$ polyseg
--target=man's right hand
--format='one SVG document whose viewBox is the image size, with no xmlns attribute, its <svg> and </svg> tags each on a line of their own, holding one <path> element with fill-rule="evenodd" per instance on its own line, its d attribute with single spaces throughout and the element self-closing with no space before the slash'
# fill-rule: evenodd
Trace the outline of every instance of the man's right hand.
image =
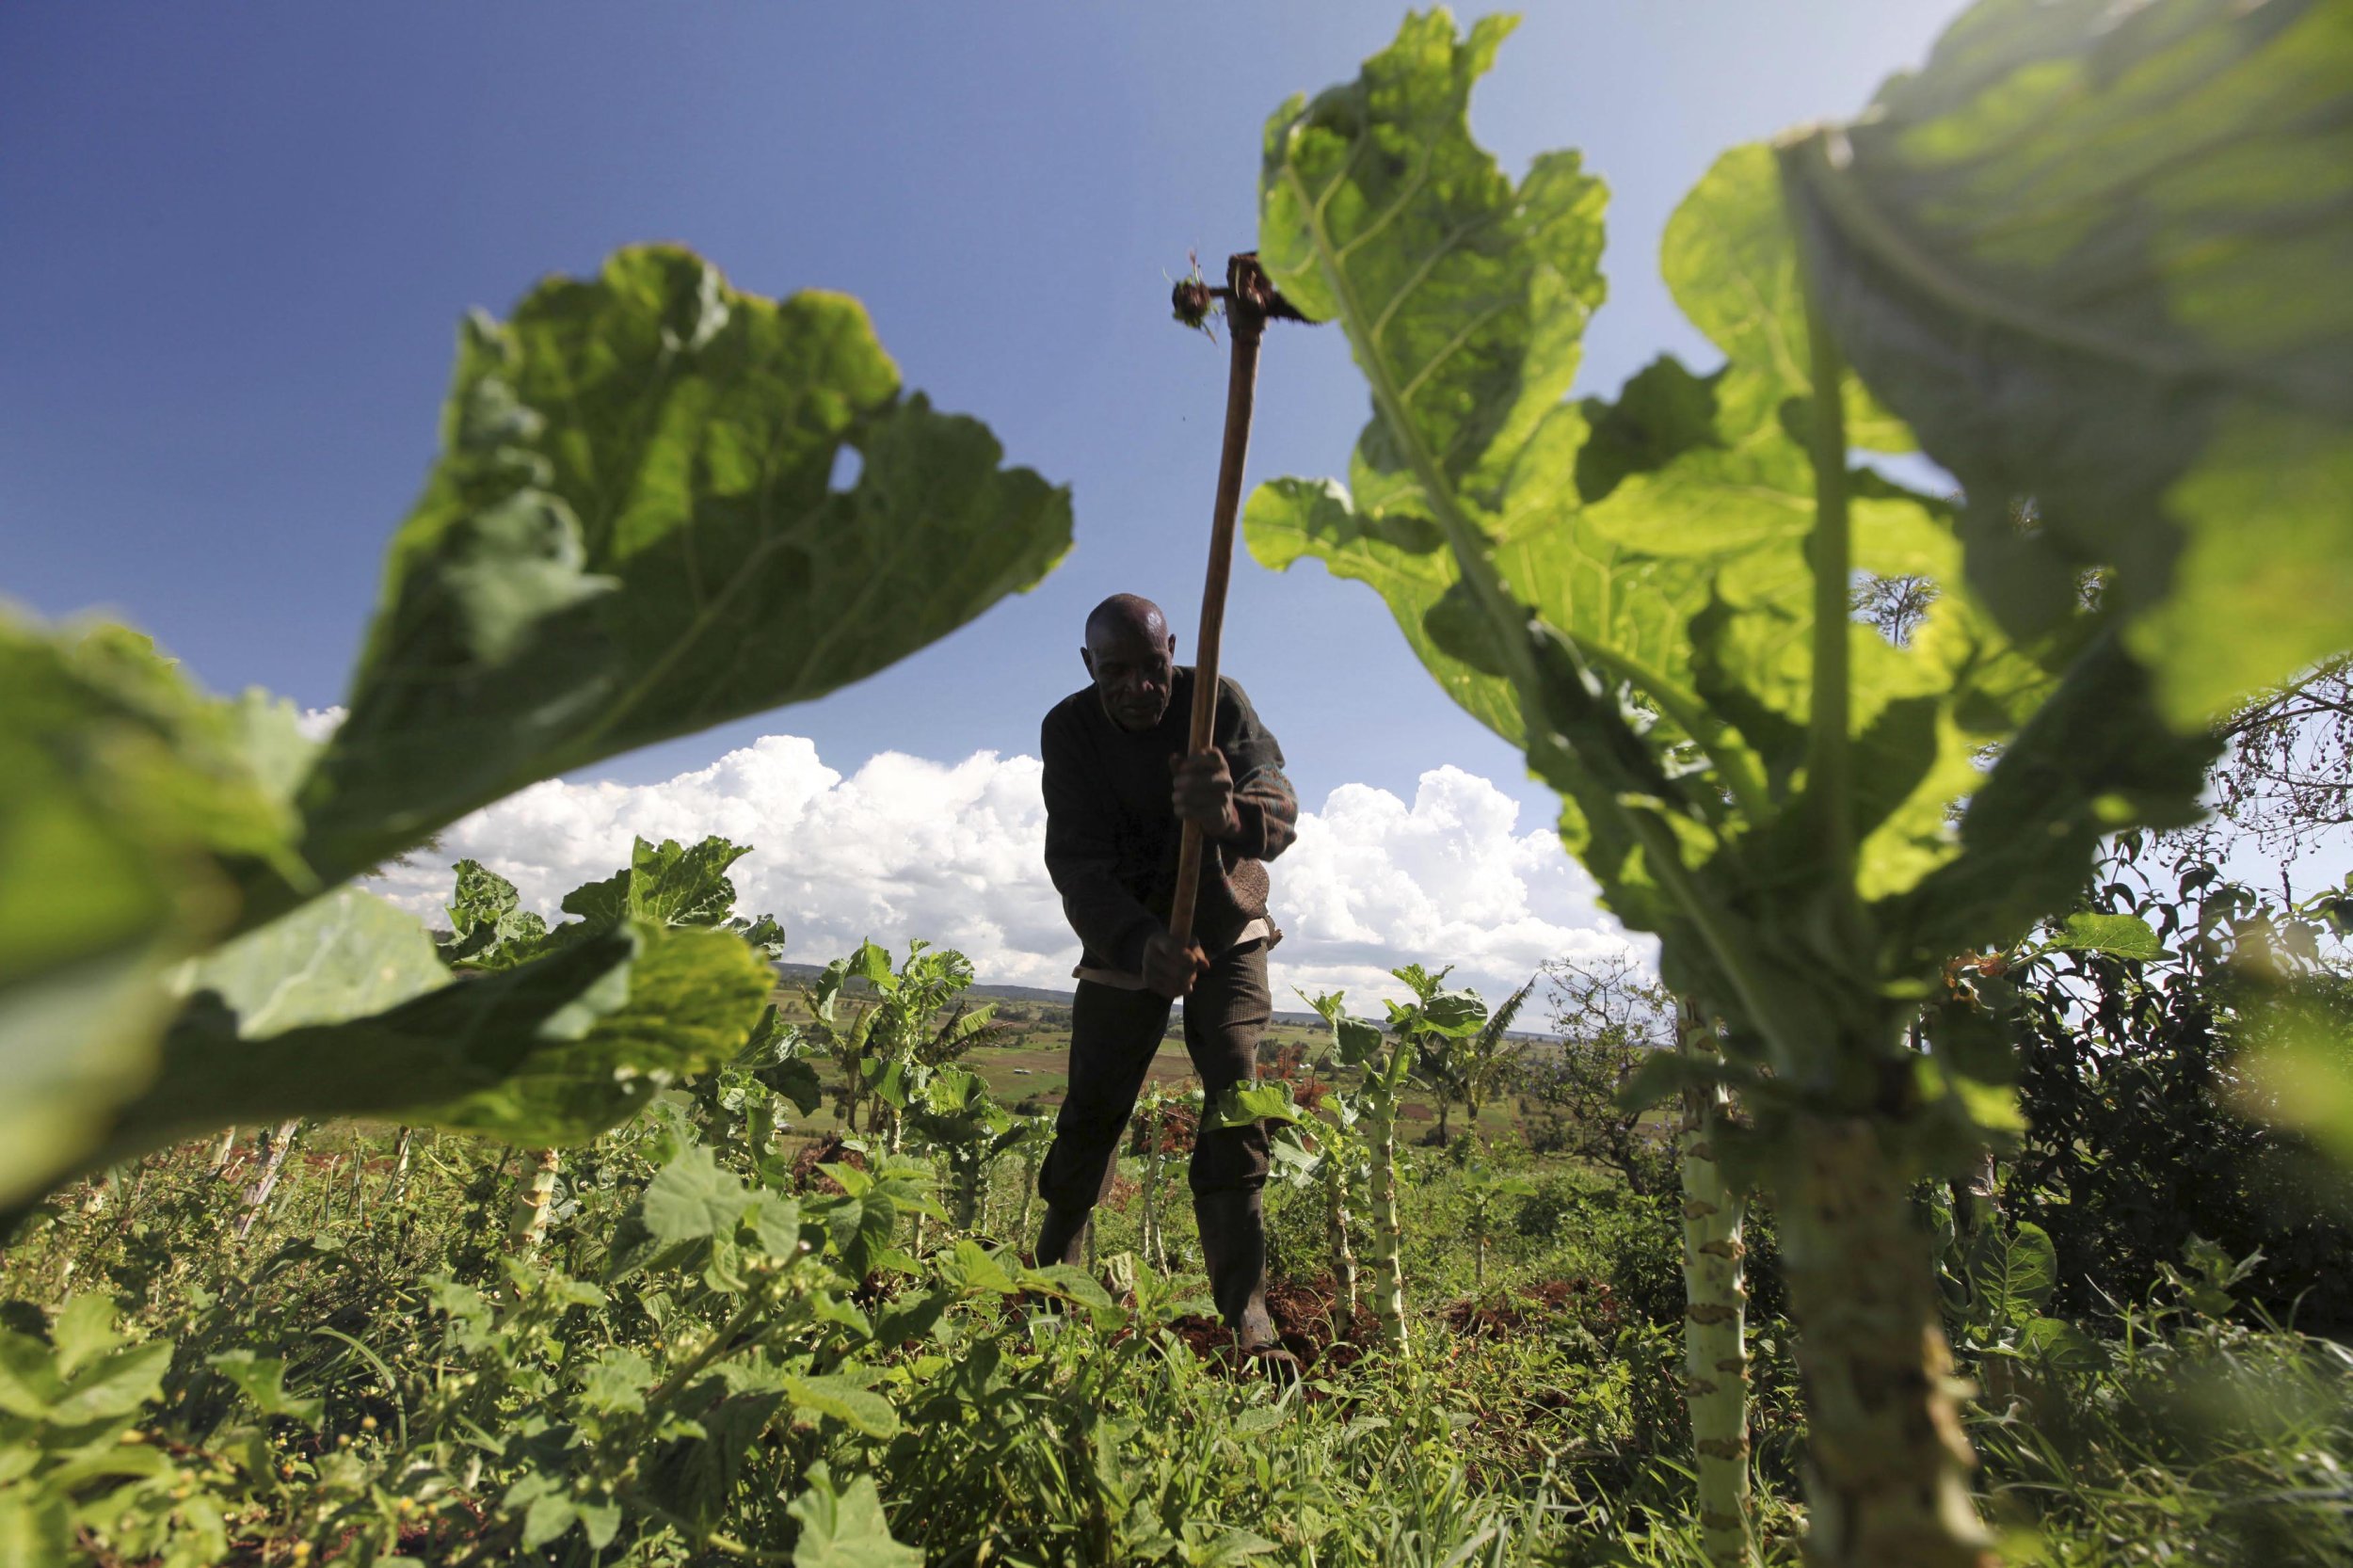
<svg viewBox="0 0 2353 1568">
<path fill-rule="evenodd" d="M 1173 1000 L 1188 994 L 1197 977 L 1209 968 L 1207 959 L 1197 947 L 1179 943 L 1166 932 L 1150 936 L 1143 959 L 1143 977 L 1147 988 Z"/>
</svg>

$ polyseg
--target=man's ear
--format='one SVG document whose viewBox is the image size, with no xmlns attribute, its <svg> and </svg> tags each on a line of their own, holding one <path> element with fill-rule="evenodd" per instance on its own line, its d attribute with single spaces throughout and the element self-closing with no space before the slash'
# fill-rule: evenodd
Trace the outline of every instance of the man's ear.
<svg viewBox="0 0 2353 1568">
<path fill-rule="evenodd" d="M 1095 672 L 1091 648 L 1083 647 L 1080 649 L 1082 663 L 1091 680 L 1094 678 Z"/>
</svg>

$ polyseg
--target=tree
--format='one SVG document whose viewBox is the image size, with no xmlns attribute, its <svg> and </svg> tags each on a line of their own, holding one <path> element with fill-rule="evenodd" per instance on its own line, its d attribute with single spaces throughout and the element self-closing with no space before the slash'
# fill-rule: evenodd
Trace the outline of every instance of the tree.
<svg viewBox="0 0 2353 1568">
<path fill-rule="evenodd" d="M 2047 1232 L 2056 1256 L 2056 1302 L 2077 1320 L 2140 1299 L 2200 1237 L 2237 1257 L 2255 1257 L 2242 1293 L 2277 1317 L 2322 1333 L 2343 1333 L 2353 1315 L 2338 1292 L 2311 1290 L 2313 1281 L 2353 1276 L 2353 1229 L 2343 1219 L 2347 1182 L 2327 1171 L 2310 1139 L 2251 1116 L 2265 1106 L 2242 1064 L 2299 1010 L 2329 1019 L 2340 1041 L 2353 1031 L 2353 981 L 2325 920 L 2233 881 L 2209 861 L 2169 867 L 2143 840 L 2128 840 L 2093 888 L 2077 925 L 2146 923 L 2146 943 L 2073 941 L 2061 921 L 1996 964 L 1962 968 L 1955 983 L 1968 1023 L 1999 1030 L 2018 1053 L 2025 1131 L 2000 1174 L 2003 1210 Z"/>
<path fill-rule="evenodd" d="M 1552 1031 L 1561 1037 L 1557 1050 L 1523 1072 L 1522 1090 L 1542 1111 L 1538 1141 L 1616 1172 L 1635 1194 L 1655 1194 L 1673 1178 L 1670 1161 L 1658 1140 L 1644 1130 L 1649 1112 L 1623 1098 L 1638 1071 L 1656 1053 L 1677 1048 L 1673 1002 L 1664 986 L 1630 957 L 1621 952 L 1598 961 L 1553 960 L 1539 971 L 1547 984 Z"/>
</svg>

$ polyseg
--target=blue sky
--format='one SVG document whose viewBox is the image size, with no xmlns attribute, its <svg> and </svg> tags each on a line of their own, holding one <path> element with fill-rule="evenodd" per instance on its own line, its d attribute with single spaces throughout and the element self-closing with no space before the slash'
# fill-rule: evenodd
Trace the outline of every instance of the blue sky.
<svg viewBox="0 0 2353 1568">
<path fill-rule="evenodd" d="M 767 730 L 808 735 L 837 768 L 893 747 L 940 759 L 1032 750 L 1039 713 L 1082 679 L 1075 652 L 1083 609 L 1114 589 L 1160 598 L 1191 645 L 1216 458 L 1224 354 L 1166 320 L 1164 274 L 1251 244 L 1259 125 L 1283 96 L 1344 79 L 1397 25 L 1390 4 L 957 6 L 415 4 L 397 6 L 0 7 L 0 592 L 49 616 L 108 606 L 152 632 L 216 690 L 259 683 L 317 707 L 336 700 L 371 602 L 381 548 L 427 465 L 456 320 L 471 305 L 503 310 L 542 274 L 588 271 L 614 246 L 655 237 L 691 243 L 752 291 L 827 286 L 862 296 L 910 385 L 991 422 L 1014 456 L 1075 488 L 1079 549 L 1048 584 L 895 669 L 825 701 L 619 760 L 598 776 L 637 782 L 698 765 Z M 1654 255 L 1666 213 L 1719 150 L 1808 118 L 1853 112 L 1886 72 L 1920 57 L 1951 8 L 1943 4 L 1544 4 L 1532 9 L 1477 103 L 1475 125 L 1512 169 L 1551 146 L 1578 145 L 1611 185 L 1610 298 L 1591 336 L 1584 382 L 1607 389 L 1662 347 L 1709 359 L 1656 283 Z M 1305 567 L 1282 578 L 1245 565 L 1234 587 L 1227 658 L 1288 747 L 1305 798 L 1353 780 L 1408 794 L 1425 769 L 1457 763 L 1518 797 L 1534 827 L 1552 808 L 1512 755 L 1436 694 L 1369 593 Z M 1266 357 L 1252 478 L 1338 471 L 1365 409 L 1337 334 L 1284 331 Z"/>
</svg>

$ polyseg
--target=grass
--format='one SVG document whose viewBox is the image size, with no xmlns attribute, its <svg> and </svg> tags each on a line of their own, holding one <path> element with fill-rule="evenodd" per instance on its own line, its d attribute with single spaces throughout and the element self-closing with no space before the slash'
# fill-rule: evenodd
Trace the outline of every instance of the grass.
<svg viewBox="0 0 2353 1568">
<path fill-rule="evenodd" d="M 1163 1174 L 1176 1278 L 1137 1272 L 1133 1312 L 1114 1323 L 1032 1307 L 959 1304 L 924 1336 L 859 1354 L 866 1384 L 897 1413 L 887 1437 L 771 1411 L 730 1437 L 714 1405 L 696 1444 L 735 1456 L 708 1476 L 737 1545 L 789 1557 L 801 1527 L 783 1511 L 824 1461 L 836 1478 L 872 1477 L 895 1534 L 938 1563 L 1126 1562 L 1698 1564 L 1679 1394 L 1678 1219 L 1673 1200 L 1640 1199 L 1599 1172 L 1520 1151 L 1505 1131 L 1489 1158 L 1529 1170 L 1536 1185 L 1495 1242 L 1488 1290 L 1474 1292 L 1463 1177 L 1444 1150 L 1408 1150 L 1405 1250 L 1414 1344 L 1402 1358 L 1323 1336 L 1303 1382 L 1235 1376 L 1203 1323 L 1179 1160 Z M 658 1373 L 726 1315 L 727 1301 L 691 1261 L 606 1282 L 558 1311 L 561 1332 L 456 1336 L 441 1293 L 461 1287 L 512 1315 L 553 1287 L 505 1258 L 502 1215 L 524 1172 L 518 1151 L 457 1136 L 422 1134 L 406 1187 L 395 1187 L 391 1129 L 340 1125 L 309 1130 L 250 1239 L 235 1240 L 244 1168 L 216 1179 L 208 1145 L 188 1145 L 56 1196 L 0 1257 L 0 1321 L 40 1338 L 75 1293 L 105 1297 L 131 1338 L 176 1342 L 172 1369 L 135 1429 L 163 1467 L 151 1481 L 98 1471 L 69 1487 L 85 1561 L 168 1568 L 452 1561 L 495 1543 L 498 1561 L 654 1568 L 726 1560 L 640 1512 L 608 1549 L 591 1550 L 579 1531 L 523 1550 L 523 1481 L 550 1464 L 590 1475 L 601 1420 L 584 1368 L 635 1354 Z M 2020 1365 L 1970 1412 L 1984 1501 L 2015 1559 L 2082 1567 L 2191 1562 L 2292 1568 L 2353 1561 L 2353 1353 L 2239 1311 L 2199 1312 L 2185 1294 L 2133 1304 L 2093 1365 Z M 687 1126 L 679 1105 L 567 1158 L 560 1203 L 537 1265 L 593 1281 L 637 1192 Z M 1796 1563 L 1803 1421 L 1788 1325 L 1773 1317 L 1769 1220 L 1760 1221 L 1753 1422 L 1765 1561 Z M 1274 1267 L 1293 1313 L 1326 1271 L 1321 1214 L 1311 1193 L 1277 1184 L 1268 1197 Z M 254 1417 L 207 1363 L 238 1351 L 282 1362 L 289 1393 L 323 1401 L 318 1421 Z M 1139 1244 L 1141 1163 L 1131 1160 L 1098 1228 L 1106 1258 Z M 1011 1160 L 998 1167 L 980 1227 L 986 1240 L 1020 1233 L 1021 1173 Z M 1034 1086 L 1053 1047 L 976 1052 L 975 1064 Z M 24 1433 L 0 1415 L 0 1476 L 23 1467 Z M 15 1484 L 0 1480 L 0 1540 Z M 463 1406 L 448 1391 L 484 1378 Z"/>
</svg>

